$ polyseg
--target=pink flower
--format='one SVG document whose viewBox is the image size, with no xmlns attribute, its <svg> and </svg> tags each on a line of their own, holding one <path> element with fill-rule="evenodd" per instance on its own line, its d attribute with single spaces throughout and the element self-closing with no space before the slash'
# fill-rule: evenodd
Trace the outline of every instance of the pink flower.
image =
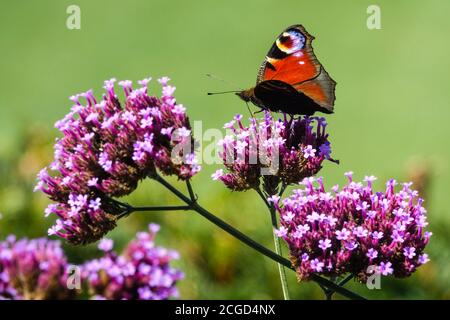
<svg viewBox="0 0 450 320">
<path fill-rule="evenodd" d="M 299 117 L 291 121 L 286 118 L 277 120 L 273 118 L 269 112 L 265 112 L 264 118 L 258 120 L 251 118 L 248 126 L 244 125 L 241 114 L 223 127 L 231 130 L 232 134 L 225 137 L 219 144 L 222 148 L 220 155 L 227 172 L 223 173 L 220 177 L 214 176 L 229 188 L 235 191 L 242 191 L 257 188 L 262 184 L 267 194 L 272 195 L 276 193 L 280 183 L 288 184 L 295 184 L 317 173 L 322 168 L 322 162 L 326 159 L 333 161 L 330 157 L 331 150 L 325 123 L 322 118 L 312 117 Z"/>
<path fill-rule="evenodd" d="M 39 173 L 35 190 L 43 191 L 56 204 L 46 214 L 52 213 L 58 216 L 57 224 L 49 229 L 49 234 L 61 236 L 74 244 L 82 244 L 99 240 L 109 231 L 115 227 L 118 216 L 122 215 L 124 209 L 114 203 L 111 198 L 127 195 L 134 191 L 142 179 L 154 176 L 157 170 L 166 175 L 174 175 L 183 180 L 189 179 L 202 169 L 194 155 L 194 143 L 188 118 L 182 105 L 177 104 L 173 95 L 175 87 L 167 85 L 169 78 L 165 77 L 159 81 L 163 86 L 163 93 L 161 97 L 149 95 L 147 88 L 150 78 L 140 81 L 141 88 L 133 88 L 132 82 L 127 80 L 119 82 L 125 93 L 125 101 L 121 104 L 115 91 L 114 85 L 115 79 L 105 81 L 104 87 L 106 91 L 101 101 L 97 100 L 91 91 L 70 97 L 75 104 L 67 115 L 55 125 L 63 135 L 55 144 L 54 160 L 50 166 L 50 171 L 46 168 Z M 181 132 L 181 141 L 176 140 L 175 132 Z"/>
<path fill-rule="evenodd" d="M 105 254 L 100 258 L 89 261 L 82 266 L 82 278 L 97 299 L 120 300 L 164 300 L 178 297 L 177 284 L 184 276 L 181 271 L 172 267 L 171 262 L 179 257 L 178 252 L 155 245 L 154 240 L 160 226 L 150 223 L 148 232 L 141 232 L 137 234 L 136 239 L 132 240 L 120 255 L 112 250 L 113 244 L 111 240 L 102 240 L 98 246 Z"/>
<path fill-rule="evenodd" d="M 324 263 L 319 261 L 318 259 L 314 259 L 310 262 L 310 266 L 313 271 L 317 272 L 321 272 L 323 271 Z"/>
<path fill-rule="evenodd" d="M 323 239 L 319 240 L 319 248 L 320 248 L 324 251 L 328 248 L 332 247 L 331 246 L 331 240 L 329 239 L 321 240 Z"/>
<path fill-rule="evenodd" d="M 15 237 L 9 236 L 6 241 L 0 242 L 0 299 L 14 299 L 18 300 L 25 299 L 38 300 L 49 299 L 70 299 L 77 293 L 76 290 L 70 290 L 67 286 L 68 276 L 68 263 L 59 241 L 52 241 L 44 238 L 34 239 L 22 239 L 16 240 Z"/>
<path fill-rule="evenodd" d="M 391 268 L 392 264 L 391 262 L 381 262 L 379 266 L 379 270 L 382 275 L 386 276 L 392 274 L 394 271 L 392 267 Z"/>
<path fill-rule="evenodd" d="M 379 265 L 383 275 L 393 275 L 397 277 L 405 277 L 411 275 L 419 266 L 428 261 L 428 256 L 422 252 L 429 241 L 430 233 L 423 228 L 420 222 L 426 213 L 422 206 L 423 200 L 418 197 L 418 193 L 410 188 L 409 184 L 404 185 L 397 193 L 394 189 L 396 183 L 391 180 L 387 185 L 386 192 L 374 192 L 372 188 L 353 181 L 352 173 L 346 173 L 349 181 L 340 191 L 336 186 L 327 195 L 322 179 L 306 178 L 303 182 L 304 189 L 293 190 L 290 196 L 278 202 L 276 208 L 280 215 L 280 230 L 283 230 L 283 238 L 289 247 L 291 258 L 300 279 L 310 279 L 312 272 L 317 272 L 325 276 L 339 276 L 349 273 L 355 274 L 363 282 L 368 275 L 367 270 L 370 265 Z M 373 213 L 370 218 L 363 215 L 369 207 Z M 309 261 L 302 259 L 306 253 Z M 374 180 L 368 177 L 367 184 Z M 288 214 L 290 219 L 284 219 Z"/>
</svg>

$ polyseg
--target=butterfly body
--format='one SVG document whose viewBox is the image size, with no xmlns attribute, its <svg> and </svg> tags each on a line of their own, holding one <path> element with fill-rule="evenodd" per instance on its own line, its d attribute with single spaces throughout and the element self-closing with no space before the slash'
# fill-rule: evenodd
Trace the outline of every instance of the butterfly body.
<svg viewBox="0 0 450 320">
<path fill-rule="evenodd" d="M 272 46 L 260 68 L 255 87 L 235 93 L 246 102 L 251 102 L 260 108 L 272 111 L 279 111 L 290 114 L 312 115 L 317 111 L 325 113 L 333 113 L 335 96 L 334 92 L 336 83 L 327 73 L 314 54 L 311 43 L 314 38 L 300 25 L 295 25 L 288 28 L 280 34 Z"/>
</svg>

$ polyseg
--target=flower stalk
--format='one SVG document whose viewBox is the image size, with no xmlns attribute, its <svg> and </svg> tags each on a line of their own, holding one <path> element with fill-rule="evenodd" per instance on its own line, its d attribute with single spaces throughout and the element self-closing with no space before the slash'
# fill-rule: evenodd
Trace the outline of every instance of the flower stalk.
<svg viewBox="0 0 450 320">
<path fill-rule="evenodd" d="M 267 198 L 261 190 L 258 187 L 256 190 L 259 195 L 269 210 L 271 217 L 271 222 L 273 230 L 272 231 L 273 239 L 274 241 L 275 251 L 278 255 L 282 256 L 281 243 L 279 237 L 276 236 L 275 232 L 278 228 L 278 224 L 276 215 L 276 211 L 273 205 L 270 204 L 267 200 Z M 284 300 L 290 300 L 289 292 L 288 287 L 285 269 L 283 265 L 277 262 L 279 273 L 282 289 Z M 283 184 L 279 193 L 280 197 L 286 188 L 285 184 Z"/>
<path fill-rule="evenodd" d="M 275 208 L 271 207 L 270 210 L 272 224 L 273 230 L 272 234 L 274 240 L 275 250 L 278 255 L 282 256 L 282 251 L 281 247 L 280 238 L 276 236 L 274 232 L 278 227 Z M 285 269 L 284 266 L 279 263 L 278 264 L 279 274 L 283 292 L 284 300 L 290 300 L 288 286 Z"/>
</svg>

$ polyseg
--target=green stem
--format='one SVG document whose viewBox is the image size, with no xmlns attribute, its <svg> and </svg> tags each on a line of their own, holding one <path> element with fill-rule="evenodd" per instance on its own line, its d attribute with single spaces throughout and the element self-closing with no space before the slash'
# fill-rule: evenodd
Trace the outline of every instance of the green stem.
<svg viewBox="0 0 450 320">
<path fill-rule="evenodd" d="M 256 190 L 265 204 L 269 210 L 271 217 L 271 221 L 273 229 L 272 233 L 274 241 L 275 251 L 278 255 L 282 256 L 282 252 L 280 238 L 276 236 L 275 231 L 278 227 L 275 207 L 269 203 L 266 198 L 267 198 L 261 190 L 258 187 Z M 283 265 L 279 263 L 277 263 L 284 300 L 290 300 L 288 286 L 285 269 Z M 284 191 L 285 187 L 283 185 L 280 192 L 280 196 Z"/>
<path fill-rule="evenodd" d="M 332 300 L 332 297 L 335 291 L 332 290 L 326 287 L 321 285 L 320 287 L 321 287 L 325 295 L 325 300 Z"/>
<path fill-rule="evenodd" d="M 256 190 L 256 191 L 259 195 L 263 201 L 265 203 L 266 207 L 270 208 L 270 204 L 267 200 L 267 198 L 264 194 L 259 187 L 254 189 Z"/>
<path fill-rule="evenodd" d="M 337 282 L 338 286 L 342 287 L 343 286 L 349 281 L 352 279 L 353 279 L 354 275 L 352 274 L 348 274 L 344 279 L 339 282 Z M 326 296 L 327 301 L 328 300 L 332 300 L 332 297 L 335 292 L 334 290 L 330 289 L 329 289 L 322 287 L 323 290 L 324 288 L 324 292 Z M 334 279 L 329 279 L 331 280 L 334 282 L 335 282 Z"/>
<path fill-rule="evenodd" d="M 133 207 L 130 212 L 145 211 L 184 211 L 192 209 L 190 208 L 192 207 L 186 205 L 184 206 L 149 206 L 137 207 Z"/>
<path fill-rule="evenodd" d="M 281 197 L 286 189 L 287 187 L 287 185 L 283 183 L 280 190 L 279 195 Z"/>
<path fill-rule="evenodd" d="M 352 279 L 353 279 L 354 275 L 352 274 L 350 274 L 338 283 L 339 286 L 343 286 L 344 285 Z"/>
<path fill-rule="evenodd" d="M 280 239 L 274 232 L 278 227 L 275 208 L 274 210 L 273 205 L 271 210 L 270 208 L 270 210 L 273 229 L 273 233 L 272 231 L 274 242 L 275 247 L 275 251 L 278 255 L 282 256 L 282 251 L 281 246 Z M 284 299 L 285 300 L 290 300 L 288 286 L 285 269 L 283 265 L 279 263 L 277 263 L 280 277 Z"/>
<path fill-rule="evenodd" d="M 186 179 L 186 184 L 190 197 L 193 202 L 196 202 L 197 201 L 197 197 L 193 190 L 192 186 L 189 179 L 187 181 Z"/>
<path fill-rule="evenodd" d="M 154 211 L 184 211 L 191 210 L 191 207 L 187 205 L 181 206 L 137 206 L 139 207 L 132 206 L 126 203 L 121 202 L 112 198 L 109 198 L 110 201 L 120 206 L 123 210 L 121 213 L 117 214 L 118 219 L 123 218 L 121 217 L 127 216 L 134 212 L 138 212 L 147 211 L 145 212 Z"/>
<path fill-rule="evenodd" d="M 273 230 L 272 231 L 273 241 L 275 245 L 275 251 L 278 255 L 283 256 L 283 252 L 281 250 L 281 242 L 279 237 L 275 234 L 275 230 L 278 229 L 277 214 L 274 206 L 270 204 L 267 200 L 267 198 L 261 190 L 261 189 L 257 188 L 256 191 L 264 202 L 269 210 L 272 223 Z M 278 273 L 280 274 L 281 288 L 283 290 L 283 294 L 284 300 L 290 300 L 289 294 L 289 290 L 286 275 L 286 271 L 282 264 L 278 263 Z M 282 184 L 279 196 L 281 196 L 286 188 L 286 184 Z"/>
</svg>

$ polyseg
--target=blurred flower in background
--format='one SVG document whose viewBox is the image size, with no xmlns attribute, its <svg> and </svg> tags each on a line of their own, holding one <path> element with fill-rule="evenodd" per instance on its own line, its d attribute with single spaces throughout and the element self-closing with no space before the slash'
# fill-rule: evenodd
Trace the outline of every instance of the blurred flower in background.
<svg viewBox="0 0 450 320">
<path fill-rule="evenodd" d="M 427 192 L 429 191 L 433 174 L 434 169 L 431 161 L 425 157 L 417 157 L 417 156 L 409 159 L 406 165 L 406 173 L 408 180 L 412 182 L 416 190 L 421 194 L 422 198 L 427 199 L 427 204 L 429 207 L 429 198 Z"/>
<path fill-rule="evenodd" d="M 84 244 L 98 240 L 116 226 L 117 216 L 124 210 L 110 198 L 127 195 L 136 189 L 139 181 L 154 174 L 158 168 L 164 175 L 174 175 L 183 180 L 189 179 L 201 169 L 194 156 L 194 143 L 188 118 L 182 105 L 177 103 L 173 95 L 175 87 L 168 85 L 169 78 L 165 77 L 158 80 L 162 86 L 162 97 L 149 96 L 147 91 L 150 78 L 139 81 L 140 87 L 134 90 L 131 81 L 120 81 L 126 97 L 122 108 L 114 89 L 115 78 L 105 82 L 106 93 L 99 103 L 91 91 L 71 97 L 74 104 L 69 114 L 54 125 L 64 134 L 54 145 L 54 161 L 40 172 L 35 190 L 39 190 L 47 194 L 50 199 L 57 202 L 46 207 L 46 216 L 57 215 L 56 224 L 49 229 L 49 235 L 58 235 L 73 244 Z M 81 99 L 86 100 L 83 106 Z"/>
<path fill-rule="evenodd" d="M 326 122 L 324 118 L 306 116 L 288 120 L 286 114 L 283 119 L 275 120 L 269 112 L 264 112 L 264 118 L 259 121 L 254 118 L 250 118 L 250 125 L 246 128 L 242 122 L 242 116 L 238 115 L 230 122 L 225 124 L 225 128 L 231 130 L 231 134 L 227 135 L 220 143 L 222 150 L 221 155 L 223 163 L 227 170 L 220 169 L 211 176 L 215 180 L 220 180 L 229 188 L 235 191 L 241 191 L 259 188 L 262 180 L 264 191 L 270 195 L 276 194 L 280 183 L 286 185 L 298 183 L 304 178 L 314 175 L 320 170 L 325 159 L 332 160 L 330 143 L 326 131 Z"/>
<path fill-rule="evenodd" d="M 12 299 L 17 298 L 19 297 L 17 291 L 10 284 L 10 279 L 9 274 L 6 269 L 3 263 L 1 262 L 4 260 L 3 256 L 6 255 L 0 251 L 0 300 L 7 299 Z M 2 246 L 0 243 L 0 250 L 2 250 Z"/>
<path fill-rule="evenodd" d="M 72 298 L 76 294 L 76 290 L 69 290 L 67 286 L 67 260 L 59 241 L 52 241 L 44 238 L 34 239 L 24 239 L 16 240 L 14 236 L 9 236 L 6 240 L 0 243 L 0 298 L 7 299 L 23 299 L 27 300 L 58 299 L 67 299 Z"/>
<path fill-rule="evenodd" d="M 88 286 L 90 294 L 94 295 L 94 299 L 161 300 L 178 297 L 178 291 L 176 287 L 177 282 L 183 278 L 182 272 L 170 266 L 171 261 L 180 257 L 176 251 L 156 246 L 154 240 L 160 226 L 155 224 L 149 224 L 149 232 L 139 232 L 134 240 L 130 242 L 121 255 L 113 251 L 113 242 L 109 239 L 105 239 L 101 240 L 98 246 L 100 250 L 104 251 L 104 256 L 86 263 L 83 268 L 83 278 L 86 282 Z"/>
<path fill-rule="evenodd" d="M 400 191 L 395 192 L 396 180 L 388 180 L 385 192 L 374 192 L 371 186 L 376 177 L 370 176 L 365 177 L 366 185 L 352 180 L 352 172 L 347 174 L 349 183 L 340 190 L 338 186 L 333 187 L 331 192 L 326 192 L 321 177 L 314 186 L 314 178 L 307 178 L 303 181 L 304 189 L 294 190 L 291 196 L 283 200 L 282 204 L 274 203 L 280 215 L 281 227 L 276 231 L 278 236 L 282 237 L 288 245 L 293 263 L 296 268 L 299 279 L 308 279 L 313 272 L 333 277 L 349 273 L 353 274 L 362 282 L 370 275 L 369 266 L 375 266 L 378 273 L 384 276 L 406 277 L 411 275 L 417 268 L 429 261 L 428 255 L 423 252 L 432 233 L 424 230 L 428 226 L 426 210 L 422 205 L 423 201 L 417 191 L 411 189 L 411 183 L 404 183 Z"/>
<path fill-rule="evenodd" d="M 120 256 L 113 251 L 113 241 L 109 239 L 102 239 L 97 247 L 105 253 L 103 257 L 86 262 L 81 268 L 80 280 L 84 281 L 90 297 L 96 299 L 130 299 L 147 300 L 177 298 L 179 294 L 175 284 L 185 276 L 181 271 L 170 266 L 171 262 L 180 257 L 176 251 L 157 246 L 153 243 L 160 226 L 156 224 L 150 224 L 147 232 L 139 232 L 134 240 L 130 241 Z M 44 238 L 16 240 L 15 236 L 9 236 L 6 240 L 0 243 L 0 299 L 27 300 L 62 299 L 71 299 L 81 294 L 81 290 L 69 289 L 68 263 L 59 241 L 48 240 Z"/>
</svg>

